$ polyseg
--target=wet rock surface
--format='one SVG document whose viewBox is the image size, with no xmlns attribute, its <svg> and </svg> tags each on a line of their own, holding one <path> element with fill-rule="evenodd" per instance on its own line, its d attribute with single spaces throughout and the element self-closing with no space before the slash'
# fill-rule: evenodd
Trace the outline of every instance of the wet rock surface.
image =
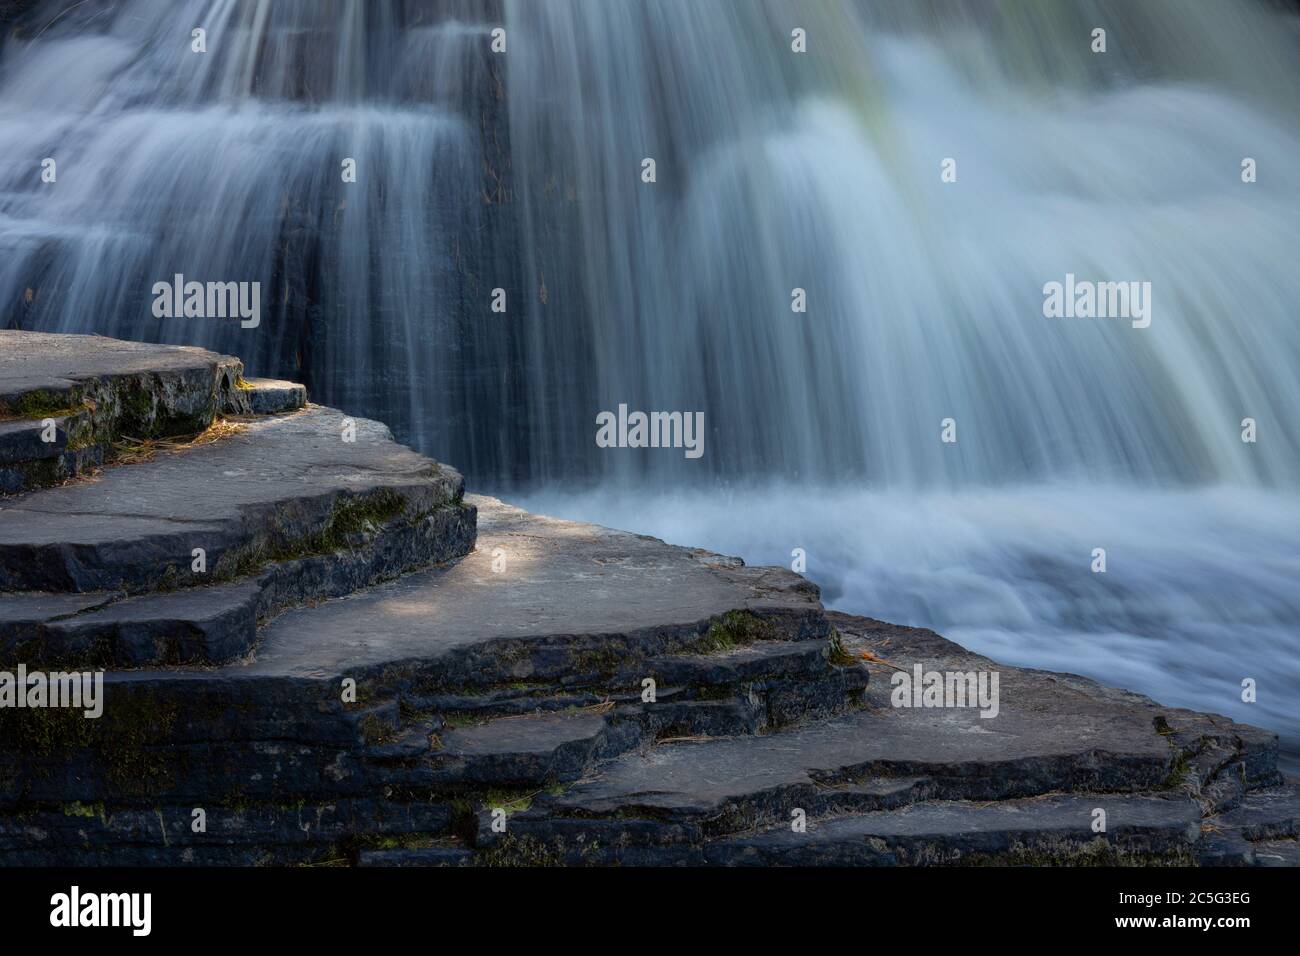
<svg viewBox="0 0 1300 956">
<path fill-rule="evenodd" d="M 0 864 L 221 865 L 331 863 L 372 866 L 649 865 L 1295 864 L 1300 797 L 1278 772 L 1276 736 L 1217 716 L 1176 709 L 1077 676 L 999 666 L 932 633 L 824 611 L 816 587 L 798 575 L 610 529 L 529 514 L 490 497 L 463 496 L 456 472 L 397 445 L 384 426 L 356 419 L 356 442 L 342 442 L 343 413 L 298 403 L 297 389 L 230 384 L 246 411 L 271 410 L 205 445 L 164 451 L 145 462 L 107 464 L 93 477 L 0 500 L 0 668 L 104 669 L 100 718 L 73 709 L 0 707 Z M 111 347 L 92 379 L 167 375 L 193 357 Z M 897 697 L 894 674 L 914 675 L 970 675 L 970 699 Z M 224 405 L 206 357 L 190 384 L 218 417 Z M 24 383 L 82 382 L 53 360 L 24 370 Z M 39 451 L 20 428 L 0 432 L 0 458 Z M 979 675 L 997 675 L 996 707 L 975 693 Z M 210 579 L 196 577 L 192 549 L 205 548 Z"/>
</svg>

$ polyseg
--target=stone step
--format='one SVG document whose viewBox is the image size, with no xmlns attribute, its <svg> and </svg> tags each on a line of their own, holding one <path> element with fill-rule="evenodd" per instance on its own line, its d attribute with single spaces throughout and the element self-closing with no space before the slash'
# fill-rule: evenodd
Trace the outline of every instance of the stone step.
<svg viewBox="0 0 1300 956">
<path fill-rule="evenodd" d="M 234 390 L 243 367 L 239 359 L 193 347 L 130 342 L 93 335 L 63 334 L 0 330 L 0 416 L 26 418 L 48 415 L 51 411 L 78 408 L 93 400 L 98 415 L 118 415 L 143 434 L 157 435 L 172 420 L 185 419 L 174 433 L 183 434 L 201 430 L 221 408 L 222 400 L 245 413 L 249 409 L 227 394 Z"/>
<path fill-rule="evenodd" d="M 663 744 L 616 759 L 559 795 L 542 800 L 510 823 L 513 832 L 544 842 L 606 842 L 630 820 L 639 820 L 655 841 L 688 841 L 775 824 L 801 808 L 811 817 L 870 810 L 930 799 L 1002 800 L 1060 790 L 1159 790 L 1168 774 L 1173 755 L 1148 718 L 1126 727 L 1081 727 L 1093 739 L 1072 744 L 1069 720 L 1035 730 L 1029 721 L 1002 733 L 981 734 L 974 724 L 862 712 L 788 731 L 760 736 Z M 490 846 L 494 837 L 481 831 Z"/>
<path fill-rule="evenodd" d="M 605 707 L 582 711 L 496 719 L 482 724 L 448 729 L 438 735 L 438 744 L 429 761 L 434 773 L 434 784 L 445 783 L 502 786 L 538 786 L 575 779 L 591 768 L 596 761 L 630 749 L 642 740 L 642 728 L 636 720 L 618 718 Z"/>
<path fill-rule="evenodd" d="M 1161 865 L 1194 863 L 1201 838 L 1201 810 L 1197 801 L 1186 795 L 1084 794 L 1044 796 L 995 802 L 935 801 L 910 805 L 904 810 L 873 811 L 807 820 L 805 829 L 795 830 L 794 819 L 752 832 L 708 839 L 688 825 L 647 830 L 647 820 L 624 821 L 621 841 L 612 831 L 599 840 L 575 830 L 564 839 L 546 841 L 520 830 L 514 817 L 509 819 L 507 834 L 476 854 L 476 862 L 510 863 L 541 862 L 551 865 L 846 866 L 1025 865 Z M 1105 811 L 1106 832 L 1098 833 L 1092 829 L 1098 809 Z"/>
<path fill-rule="evenodd" d="M 168 672 L 170 688 L 140 672 L 109 675 L 108 688 L 133 691 L 126 699 L 115 693 L 105 702 L 103 718 L 87 722 L 74 713 L 52 725 L 45 716 L 0 710 L 0 731 L 32 721 L 33 746 L 20 753 L 0 752 L 0 803 L 17 799 L 143 802 L 220 790 L 223 776 L 242 773 L 255 778 L 240 785 L 244 796 L 259 799 L 292 794 L 301 799 L 326 799 L 396 787 L 413 792 L 460 792 L 481 786 L 538 787 L 575 779 L 595 764 L 655 737 L 686 733 L 755 733 L 760 727 L 745 699 L 674 702 L 673 690 L 655 703 L 608 702 L 581 710 L 554 711 L 464 724 L 437 715 L 422 719 L 401 718 L 398 700 L 368 702 L 362 709 L 340 708 L 338 701 L 300 699 L 245 680 L 215 680 L 206 671 Z M 693 708 L 688 718 L 680 708 Z"/>
<path fill-rule="evenodd" d="M 1300 866 L 1300 785 L 1292 780 L 1279 786 L 1255 790 L 1244 794 L 1236 805 L 1205 820 L 1205 839 L 1198 849 L 1198 860 L 1202 865 L 1223 866 Z"/>
<path fill-rule="evenodd" d="M 229 739 L 152 741 L 155 731 L 172 738 L 176 711 L 168 707 L 133 715 L 110 703 L 97 721 L 59 713 L 56 725 L 45 712 L 29 715 L 36 723 L 25 751 L 0 750 L 0 805 L 12 807 L 27 802 L 111 802 L 116 806 L 153 805 L 162 800 L 201 799 L 206 794 L 230 792 L 224 781 L 238 778 L 240 797 L 253 800 L 286 799 L 317 801 L 395 790 L 413 794 L 463 794 L 488 787 L 536 790 L 575 779 L 601 761 L 643 743 L 649 734 L 638 713 L 616 710 L 603 717 L 586 712 L 501 719 L 478 727 L 431 731 L 433 724 L 394 733 L 396 704 L 389 703 L 354 715 L 353 733 L 334 741 L 303 741 L 270 737 L 252 741 Z M 101 746 L 85 736 L 103 731 L 126 719 Z M 56 746 L 52 737 L 65 731 L 73 736 L 67 746 Z M 21 721 L 25 715 L 19 712 L 2 722 Z M 196 708 L 206 714 L 207 702 Z"/>
<path fill-rule="evenodd" d="M 227 663 L 248 655 L 257 644 L 259 625 L 289 607 L 348 594 L 421 566 L 441 563 L 459 557 L 473 533 L 474 509 L 446 507 L 408 522 L 398 522 L 359 532 L 346 550 L 274 562 L 256 575 L 226 584 L 131 596 L 121 593 L 90 592 L 80 607 L 69 611 L 58 603 L 41 600 L 49 595 L 0 594 L 0 664 L 24 662 L 30 667 L 61 668 L 77 667 L 126 668 Z"/>
<path fill-rule="evenodd" d="M 1186 796 L 1092 794 L 1049 796 L 987 804 L 958 801 L 937 801 L 910 806 L 906 812 L 880 811 L 822 819 L 808 824 L 806 832 L 795 832 L 789 823 L 753 835 L 716 841 L 702 847 L 700 855 L 709 865 L 816 866 L 980 865 L 995 862 L 1002 865 L 1120 865 L 1193 862 L 1194 851 L 1201 834 L 1201 809 L 1196 800 Z M 1093 832 L 1097 809 L 1105 811 L 1105 833 Z"/>
<path fill-rule="evenodd" d="M 96 336 L 0 331 L 0 494 L 14 494 L 59 483 L 104 463 L 110 445 L 124 436 L 141 439 L 197 434 L 210 426 L 219 413 L 247 414 L 252 411 L 249 399 L 237 385 L 243 369 L 238 359 L 195 348 L 126 342 Z M 37 424 L 53 418 L 61 434 L 54 442 L 44 442 Z"/>
<path fill-rule="evenodd" d="M 30 460 L 0 467 L 0 496 L 18 494 L 38 488 L 54 486 L 71 479 L 81 477 L 104 465 L 107 459 L 105 445 L 95 444 L 64 451 L 53 457 Z"/>
<path fill-rule="evenodd" d="M 1241 797 L 1219 779 L 1236 777 L 1247 790 L 1276 781 L 1276 736 L 1223 718 L 1160 707 L 1147 699 L 1072 676 L 998 666 L 929 632 L 868 622 L 856 629 L 852 620 L 833 615 L 847 651 L 875 647 L 873 654 L 908 672 L 914 664 L 942 672 L 999 672 L 999 706 L 996 716 L 985 718 L 973 707 L 895 707 L 889 681 L 872 680 L 864 709 L 833 719 L 757 736 L 664 743 L 615 758 L 560 793 L 543 795 L 525 811 L 510 817 L 509 833 L 536 846 L 609 845 L 695 845 L 746 831 L 786 825 L 792 811 L 802 810 L 810 820 L 871 813 L 907 813 L 934 801 L 1003 802 L 1060 792 L 1183 797 L 1210 809 Z M 495 852 L 503 840 L 479 818 L 479 842 Z M 1204 754 L 1214 755 L 1200 772 L 1190 768 Z"/>
<path fill-rule="evenodd" d="M 573 780 L 600 762 L 660 736 L 755 733 L 763 727 L 739 688 L 728 688 L 735 698 L 676 702 L 672 690 L 656 703 L 608 702 L 581 710 L 550 711 L 462 724 L 459 717 L 402 718 L 398 700 L 369 703 L 361 710 L 348 709 L 327 717 L 327 700 L 314 704 L 265 688 L 264 718 L 249 703 L 256 692 L 243 680 L 233 685 L 246 691 L 235 698 L 228 686 L 207 694 L 210 671 L 170 672 L 175 686 L 160 700 L 161 685 L 142 672 L 110 676 L 109 687 L 135 691 L 130 698 L 110 697 L 101 719 L 88 722 L 69 717 L 70 726 L 37 721 L 41 745 L 21 754 L 0 752 L 0 804 L 13 799 L 142 802 L 219 790 L 222 776 L 240 772 L 256 779 L 240 785 L 246 797 L 261 799 L 292 794 L 301 799 L 323 799 L 396 788 L 409 792 L 462 792 L 487 786 L 535 789 Z M 20 712 L 0 712 L 0 727 L 25 720 Z M 51 742 L 55 730 L 71 735 L 66 747 Z M 854 700 L 837 687 L 841 702 Z"/>
<path fill-rule="evenodd" d="M 830 648 L 828 641 L 807 641 L 795 642 L 760 641 L 738 646 L 726 646 L 703 653 L 664 656 L 655 659 L 653 676 L 659 684 L 666 686 L 720 686 L 783 678 L 801 679 L 819 676 L 824 673 Z"/>
<path fill-rule="evenodd" d="M 722 627 L 738 642 L 819 640 L 829 635 L 815 586 L 789 571 L 718 562 L 717 557 L 667 545 L 663 541 L 589 525 L 532 515 L 492 498 L 467 494 L 464 501 L 478 510 L 477 550 L 450 566 L 409 575 L 341 601 L 286 612 L 265 628 L 257 659 L 245 672 L 249 677 L 336 674 L 363 678 L 376 696 L 400 695 L 404 699 L 497 691 L 520 684 L 549 685 L 559 694 L 592 688 L 641 692 L 649 660 L 713 644 Z"/>
<path fill-rule="evenodd" d="M 274 415 L 287 413 L 304 407 L 307 403 L 307 392 L 304 385 L 281 380 L 258 378 L 240 379 L 239 385 L 244 397 L 248 400 L 251 413 L 257 415 Z"/>
<path fill-rule="evenodd" d="M 248 422 L 244 429 L 220 442 L 159 453 L 150 460 L 108 470 L 96 481 L 45 489 L 8 500 L 0 509 L 0 590 L 90 591 L 119 589 L 134 593 L 227 581 L 261 571 L 270 563 L 341 550 L 368 530 L 416 521 L 443 508 L 459 509 L 463 483 L 459 474 L 395 443 L 387 428 L 374 422 L 348 419 L 338 411 L 315 407 L 291 415 Z M 472 533 L 462 528 L 457 550 L 461 554 L 472 546 Z M 344 441 L 345 427 L 355 421 L 356 441 Z M 195 549 L 201 549 L 206 563 L 196 571 Z"/>
<path fill-rule="evenodd" d="M 91 415 L 85 411 L 37 419 L 14 419 L 0 421 L 0 495 L 13 495 L 35 488 L 51 486 L 84 473 L 103 464 L 106 456 L 106 445 L 94 442 Z"/>
<path fill-rule="evenodd" d="M 1300 785 L 1292 781 L 1280 786 L 1253 791 L 1243 798 L 1238 805 L 1209 819 L 1207 823 L 1218 828 L 1239 830 L 1245 839 L 1255 841 L 1287 838 L 1292 839 L 1300 838 Z"/>
<path fill-rule="evenodd" d="M 449 713 L 480 720 L 498 716 L 517 716 L 543 711 L 586 708 L 605 703 L 633 705 L 641 703 L 647 677 L 655 681 L 656 704 L 642 709 L 645 723 L 658 733 L 705 733 L 693 723 L 726 721 L 734 703 L 744 701 L 743 714 L 725 733 L 747 733 L 819 714 L 833 715 L 858 702 L 869 677 L 864 669 L 856 665 L 845 667 L 830 663 L 831 643 L 823 640 L 763 641 L 748 646 L 703 654 L 650 656 L 625 671 L 586 672 L 580 683 L 572 672 L 561 677 L 558 682 L 516 682 L 504 687 L 465 693 L 452 692 L 402 697 L 403 705 L 411 711 Z"/>
<path fill-rule="evenodd" d="M 684 686 L 665 686 L 652 702 L 636 694 L 612 694 L 599 701 L 591 694 L 579 705 L 572 694 L 512 698 L 535 708 L 527 712 L 482 720 L 483 710 L 462 706 L 473 701 L 471 697 L 456 698 L 458 707 L 419 722 L 396 740 L 372 751 L 377 758 L 394 762 L 423 758 L 403 783 L 431 787 L 489 785 L 535 788 L 575 780 L 598 763 L 655 739 L 754 734 L 785 723 L 777 718 L 840 713 L 856 704 L 868 679 L 858 667 L 837 668 L 827 661 L 828 641 L 776 642 L 690 659 L 675 654 L 646 662 L 650 674 L 672 673 Z M 797 682 L 799 707 L 787 685 L 795 666 L 804 677 Z"/>
<path fill-rule="evenodd" d="M 71 438 L 79 427 L 84 427 L 89 421 L 89 412 L 80 412 L 75 414 L 29 419 L 13 419 L 0 421 L 0 466 L 9 466 L 58 457 L 67 451 Z M 54 440 L 47 441 L 47 436 Z"/>
<path fill-rule="evenodd" d="M 254 581 L 222 586 L 202 587 L 116 600 L 98 593 L 85 596 L 104 599 L 81 613 L 0 622 L 0 665 L 24 663 L 30 668 L 132 667 L 225 662 L 246 655 L 255 643 L 260 589 Z M 0 606 L 12 599 L 0 596 Z"/>
<path fill-rule="evenodd" d="M 789 571 L 755 568 L 622 532 L 535 516 L 493 500 L 470 496 L 464 502 L 483 516 L 478 549 L 454 563 L 413 573 L 344 598 L 287 610 L 264 626 L 252 659 L 213 668 L 110 670 L 104 677 L 102 718 L 89 720 L 62 712 L 0 709 L 1 801 L 48 800 L 158 804 L 175 794 L 223 793 L 231 787 L 301 799 L 328 799 L 413 780 L 410 754 L 374 752 L 391 741 L 389 728 L 367 733 L 365 713 L 381 703 L 408 711 L 416 701 L 498 699 L 498 695 L 544 697 L 580 700 L 584 705 L 616 698 L 620 707 L 637 700 L 657 658 L 684 656 L 696 645 L 716 654 L 720 641 L 763 651 L 777 693 L 793 699 L 789 678 L 821 660 L 827 680 L 803 680 L 817 694 L 861 694 L 860 669 L 834 667 L 825 661 L 827 628 L 813 587 Z M 747 729 L 733 713 L 728 724 L 718 717 L 746 687 L 767 695 L 752 655 L 739 654 L 721 673 L 745 683 L 724 687 L 727 700 L 683 699 L 688 688 L 659 687 L 664 720 L 689 704 L 702 722 L 711 712 L 714 729 Z M 98 596 L 20 596 L 8 617 L 70 616 L 103 602 Z M 355 681 L 355 699 L 343 700 L 344 681 Z M 699 731 L 668 722 L 658 732 Z M 425 792 L 437 781 L 425 765 Z M 308 413 L 258 423 L 270 427 Z M 572 679 L 586 673 L 589 686 Z"/>
<path fill-rule="evenodd" d="M 34 628 L 47 621 L 52 621 L 100 608 L 125 596 L 123 592 L 73 593 L 25 592 L 3 594 L 0 598 L 0 627 Z"/>
<path fill-rule="evenodd" d="M 954 714 L 915 711 L 903 714 L 863 711 L 809 726 L 763 736 L 658 745 L 647 753 L 626 755 L 554 800 L 548 809 L 558 815 L 653 816 L 696 821 L 719 828 L 754 825 L 798 805 L 829 813 L 841 805 L 853 810 L 875 799 L 875 792 L 857 785 L 903 777 L 914 791 L 921 780 L 929 796 L 990 800 L 1037 794 L 1057 789 L 1138 790 L 1160 789 L 1169 775 L 1174 755 L 1145 714 L 1133 713 L 1129 720 L 1089 719 L 1090 714 L 1010 716 L 998 731 L 987 730 Z"/>
</svg>

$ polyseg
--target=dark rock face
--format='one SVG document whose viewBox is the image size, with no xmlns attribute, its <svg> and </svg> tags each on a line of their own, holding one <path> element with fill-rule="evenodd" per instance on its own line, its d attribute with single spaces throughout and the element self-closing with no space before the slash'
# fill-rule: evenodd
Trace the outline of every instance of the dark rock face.
<svg viewBox="0 0 1300 956">
<path fill-rule="evenodd" d="M 241 385 L 236 371 L 231 392 L 266 394 L 247 404 L 288 414 L 252 419 L 212 443 L 162 452 L 147 462 L 109 465 L 94 479 L 0 500 L 0 704 L 7 670 L 104 668 L 100 718 L 73 709 L 0 707 L 0 864 L 236 864 L 340 861 L 369 866 L 566 865 L 906 865 L 1136 863 L 1296 864 L 1300 794 L 1278 774 L 1276 736 L 1220 717 L 1175 709 L 1071 675 L 1001 667 L 931 633 L 823 611 L 816 587 L 797 575 L 618 531 L 528 514 L 491 498 L 463 497 L 459 474 L 395 444 L 383 425 L 356 420 L 356 442 L 342 442 L 343 414 L 298 404 L 297 389 Z M 893 674 L 998 675 L 996 707 L 896 696 Z M 219 362 L 171 391 L 174 406 L 224 402 L 211 387 Z M 122 349 L 124 367 L 96 371 L 94 381 L 170 374 L 168 364 Z M 206 548 L 208 571 L 193 570 L 192 549 Z M 41 451 L 15 437 L 12 455 Z"/>
<path fill-rule="evenodd" d="M 238 359 L 195 348 L 144 344 L 84 335 L 61 335 L 0 330 L 0 494 L 10 494 L 50 486 L 102 464 L 113 443 L 126 436 L 136 440 L 195 434 L 209 427 L 219 413 L 245 414 L 251 411 L 246 391 L 238 387 L 244 367 Z M 54 441 L 43 439 L 48 422 L 54 424 Z"/>
<path fill-rule="evenodd" d="M 885 680 L 870 683 L 861 708 L 843 716 L 766 735 L 671 743 L 620 757 L 560 794 L 542 796 L 498 835 L 481 816 L 478 842 L 510 859 L 540 854 L 552 862 L 609 864 L 810 865 L 915 865 L 993 863 L 1195 862 L 1205 850 L 1201 828 L 1240 826 L 1219 812 L 1271 793 L 1278 783 L 1275 736 L 1221 718 L 1161 708 L 1149 700 L 1072 676 L 1002 667 L 928 632 L 839 615 L 829 615 L 847 647 L 862 650 L 907 670 L 920 663 L 927 671 L 999 671 L 1001 710 L 987 722 L 974 708 L 894 708 Z M 1297 810 L 1293 799 L 1268 803 L 1271 825 L 1285 830 Z M 791 815 L 797 811 L 806 819 L 806 830 L 792 830 Z M 1106 812 L 1105 832 L 1092 829 L 1098 809 Z"/>
<path fill-rule="evenodd" d="M 76 482 L 8 498 L 0 509 L 0 591 L 12 592 L 0 622 L 0 663 L 47 667 L 127 667 L 212 664 L 238 659 L 253 649 L 259 623 L 292 606 L 352 592 L 417 568 L 452 560 L 473 549 L 474 511 L 464 504 L 460 474 L 396 444 L 383 425 L 305 404 L 305 390 L 290 383 L 243 379 L 239 360 L 194 349 L 140 345 L 96 337 L 4 332 L 5 361 L 0 366 L 0 402 L 11 418 L 0 422 L 0 461 L 10 465 L 57 460 L 71 440 L 93 440 L 101 450 L 119 437 L 184 435 L 211 426 L 220 414 L 276 415 L 234 423 L 224 437 L 202 444 L 162 448 L 145 461 L 104 470 L 92 482 Z M 73 409 L 52 422 L 50 408 Z M 65 424 L 83 418 L 83 432 Z"/>
<path fill-rule="evenodd" d="M 259 415 L 282 414 L 305 407 L 307 400 L 306 387 L 300 384 L 271 379 L 261 379 L 256 378 L 243 380 L 252 413 Z"/>
<path fill-rule="evenodd" d="M 10 500 L 0 516 L 0 587 L 11 590 L 124 591 L 132 593 L 154 590 L 161 581 L 174 587 L 200 585 L 256 571 L 267 564 L 330 550 L 331 545 L 398 522 L 411 523 L 459 501 L 464 489 L 459 474 L 395 444 L 383 426 L 363 420 L 354 421 L 333 410 L 313 408 L 285 417 L 249 423 L 245 430 L 226 439 L 130 466 L 106 470 L 94 483 L 75 483 Z M 190 567 L 193 548 L 205 549 L 207 568 L 197 572 Z M 341 439 L 349 420 L 355 423 L 355 442 Z"/>
</svg>

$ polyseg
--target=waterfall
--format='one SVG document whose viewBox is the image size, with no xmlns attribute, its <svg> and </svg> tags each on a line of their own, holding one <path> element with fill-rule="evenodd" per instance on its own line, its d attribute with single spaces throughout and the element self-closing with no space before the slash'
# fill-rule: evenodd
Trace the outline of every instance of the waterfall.
<svg viewBox="0 0 1300 956">
<path fill-rule="evenodd" d="M 19 14 L 0 45 L 0 324 L 201 345 L 243 356 L 251 373 L 306 381 L 315 400 L 389 422 L 401 438 L 463 470 L 476 487 L 511 491 L 540 506 L 780 563 L 801 548 L 833 604 L 935 627 L 1012 662 L 1069 666 L 1181 703 L 1276 727 L 1298 740 L 1300 531 L 1300 324 L 1300 122 L 1297 18 L 1265 0 L 911 0 L 42 0 Z M 597 447 L 596 416 L 619 408 L 704 413 L 706 453 Z M 174 277 L 261 284 L 262 323 L 154 316 L 152 287 Z M 1044 315 L 1045 286 L 1066 281 L 1150 283 L 1150 322 Z M 1242 676 L 1272 683 L 1255 708 L 1236 697 Z M 1109 576 L 1087 573 L 1095 546 L 1111 548 Z"/>
<path fill-rule="evenodd" d="M 476 357 L 462 321 L 467 237 L 482 235 L 479 125 L 465 105 L 483 101 L 486 76 L 471 63 L 480 32 L 453 19 L 398 16 L 400 5 L 353 2 L 133 2 L 58 10 L 67 4 L 42 4 L 4 48 L 0 91 L 0 293 L 9 325 L 51 331 L 91 331 L 131 338 L 203 345 L 242 356 L 252 373 L 307 380 L 316 399 L 391 421 L 404 436 L 450 457 L 445 437 L 456 432 L 461 371 Z M 256 330 L 214 319 L 155 318 L 152 285 L 178 274 L 200 281 L 258 281 L 263 294 L 263 320 Z M 58 162 L 56 184 L 29 175 L 47 156 Z M 192 29 L 204 28 L 207 53 L 192 52 Z M 343 183 L 343 161 L 356 164 L 356 183 Z"/>
<path fill-rule="evenodd" d="M 809 478 L 908 488 L 1066 479 L 1293 484 L 1300 459 L 1296 406 L 1297 199 L 1294 43 L 1256 3 L 1021 3 L 995 15 L 979 2 L 821 3 L 595 0 L 422 3 L 298 0 L 125 0 L 119 3 L 41 3 L 6 42 L 0 84 L 0 299 L 8 325 L 202 344 L 243 355 L 254 372 L 306 379 L 319 399 L 391 421 L 402 436 L 493 485 L 599 478 Z M 593 442 L 595 414 L 618 407 L 705 411 L 709 453 L 698 463 L 659 453 L 605 455 Z M 208 319 L 154 318 L 152 284 L 179 273 L 203 281 L 259 281 L 268 319 L 255 331 Z M 1043 317 L 1042 286 L 1065 276 L 1153 284 L 1152 327 Z M 1269 432 L 1269 442 L 1244 446 L 1237 433 L 1245 416 Z M 1108 26 L 1113 49 L 1100 56 L 1088 48 L 1091 24 Z M 934 440 L 945 417 L 960 429 L 955 449 Z M 1264 172 L 1247 187 L 1236 171 L 1245 154 Z M 956 159 L 957 183 L 940 182 L 939 161 Z M 40 181 L 43 158 L 58 161 L 58 183 Z M 809 53 L 791 51 L 792 29 L 806 30 Z M 507 51 L 491 52 L 490 30 L 506 29 Z M 642 159 L 656 160 L 657 182 L 641 182 Z M 343 159 L 357 161 L 357 183 L 342 182 Z M 489 309 L 494 288 L 506 290 L 506 313 Z M 792 289 L 805 289 L 807 312 L 792 312 Z M 192 51 L 193 29 L 206 30 L 206 53 Z"/>
</svg>

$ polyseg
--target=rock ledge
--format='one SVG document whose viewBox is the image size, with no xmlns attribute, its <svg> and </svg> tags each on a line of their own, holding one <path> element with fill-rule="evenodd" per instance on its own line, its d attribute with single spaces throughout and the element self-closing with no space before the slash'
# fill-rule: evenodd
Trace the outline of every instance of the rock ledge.
<svg viewBox="0 0 1300 956">
<path fill-rule="evenodd" d="M 0 499 L 0 669 L 104 669 L 101 718 L 70 709 L 0 707 L 0 865 L 335 863 L 369 865 L 807 865 L 1134 864 L 1295 865 L 1300 793 L 1278 773 L 1276 736 L 1222 717 L 1175 709 L 1077 677 L 1001 666 L 928 632 L 824 611 L 816 586 L 797 575 L 632 534 L 529 514 L 489 497 L 465 496 L 458 473 L 398 445 L 383 425 L 355 419 L 356 442 L 347 442 L 343 413 L 310 405 L 290 383 L 244 382 L 238 360 L 202 352 L 78 337 L 2 333 L 0 474 L 22 473 L 21 494 Z M 235 413 L 242 418 L 210 443 L 165 448 L 135 464 L 100 455 L 93 476 L 41 489 L 30 423 L 67 402 L 61 456 L 78 433 L 107 448 L 128 428 L 178 433 Z M 920 665 L 923 671 L 999 674 L 998 716 L 986 719 L 972 706 L 894 707 L 890 675 Z M 39 475 L 44 481 L 78 472 L 63 464 Z"/>
</svg>

